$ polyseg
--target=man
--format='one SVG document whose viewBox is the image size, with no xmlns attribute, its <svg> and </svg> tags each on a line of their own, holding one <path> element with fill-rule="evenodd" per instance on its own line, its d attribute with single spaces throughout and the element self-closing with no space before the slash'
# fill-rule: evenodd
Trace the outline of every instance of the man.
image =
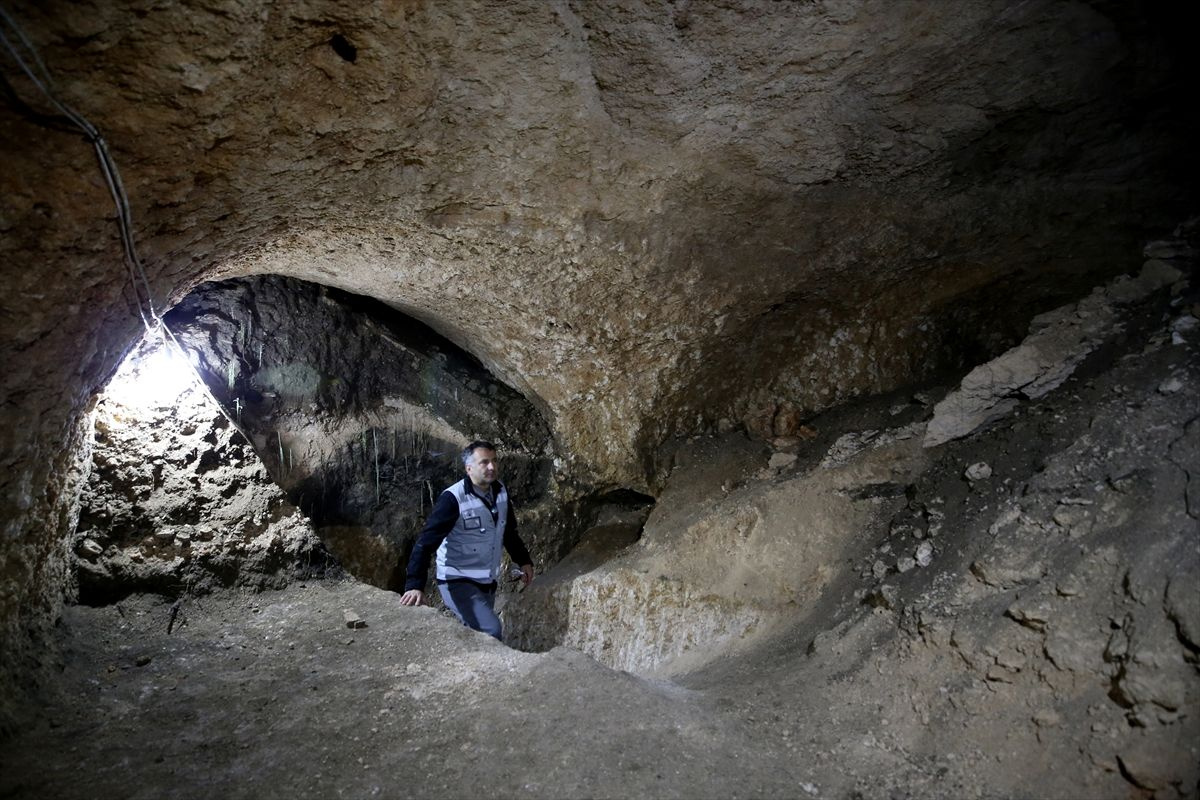
<svg viewBox="0 0 1200 800">
<path fill-rule="evenodd" d="M 400 602 L 406 606 L 422 605 L 424 599 L 422 589 L 425 583 L 430 558 L 436 552 L 436 572 L 438 588 L 446 605 L 467 626 L 501 640 L 501 624 L 494 609 L 502 546 L 522 571 L 521 581 L 527 586 L 533 579 L 532 559 L 517 533 L 517 524 L 505 487 L 499 482 L 495 448 L 490 442 L 478 440 L 470 443 L 462 453 L 467 477 L 443 491 L 415 544 L 408 564 L 405 591 Z"/>
</svg>

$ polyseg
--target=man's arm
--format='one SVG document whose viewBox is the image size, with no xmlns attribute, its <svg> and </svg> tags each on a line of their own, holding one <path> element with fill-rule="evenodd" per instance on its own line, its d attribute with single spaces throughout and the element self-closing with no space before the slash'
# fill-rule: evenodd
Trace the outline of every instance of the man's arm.
<svg viewBox="0 0 1200 800">
<path fill-rule="evenodd" d="M 532 559 L 527 549 L 518 534 L 516 518 L 511 501 L 508 505 L 505 527 L 505 531 L 503 545 L 513 562 L 521 568 L 524 574 L 522 580 L 526 587 L 534 578 L 533 572 Z"/>
<path fill-rule="evenodd" d="M 440 497 L 413 547 L 407 567 L 407 574 L 404 593 L 401 599 L 401 605 L 421 605 L 423 598 L 422 590 L 425 584 L 430 560 L 452 529 L 458 518 L 459 512 L 458 503 L 452 493 L 445 491 Z"/>
</svg>

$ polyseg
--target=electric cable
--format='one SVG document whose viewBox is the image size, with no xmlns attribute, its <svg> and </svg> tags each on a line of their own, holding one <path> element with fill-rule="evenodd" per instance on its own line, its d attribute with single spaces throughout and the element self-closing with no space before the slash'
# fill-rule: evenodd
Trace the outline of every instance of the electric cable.
<svg viewBox="0 0 1200 800">
<path fill-rule="evenodd" d="M 198 383 L 218 410 L 248 442 L 252 441 L 248 433 L 219 402 L 178 339 L 155 309 L 151 290 L 144 268 L 136 250 L 130 206 L 117 166 L 101 133 L 91 122 L 57 96 L 50 74 L 31 42 L 6 10 L 0 5 L 0 44 L 25 75 L 63 117 L 82 132 L 94 147 L 102 174 L 116 205 L 121 242 L 139 315 L 148 335 L 161 334 L 165 346 L 173 346 L 195 374 Z M 45 118 L 21 98 L 16 88 L 5 79 L 4 84 L 11 92 L 11 99 L 39 118 Z M 6 27 L 16 37 L 16 43 L 9 37 Z"/>
<path fill-rule="evenodd" d="M 121 242 L 138 312 L 147 331 L 152 332 L 156 324 L 161 324 L 161 317 L 155 310 L 152 292 L 142 263 L 137 254 L 133 233 L 132 216 L 126 192 L 106 141 L 97 128 L 77 111 L 58 97 L 50 75 L 35 48 L 21 28 L 4 8 L 0 5 L 0 44 L 24 74 L 49 102 L 92 143 L 104 178 L 116 205 Z M 20 99 L 14 86 L 12 93 Z M 9 30 L 17 41 L 9 37 Z"/>
</svg>

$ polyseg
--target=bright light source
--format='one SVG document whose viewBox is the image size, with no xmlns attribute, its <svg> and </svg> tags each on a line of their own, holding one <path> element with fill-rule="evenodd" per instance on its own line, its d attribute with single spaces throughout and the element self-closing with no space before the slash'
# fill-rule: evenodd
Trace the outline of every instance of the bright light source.
<svg viewBox="0 0 1200 800">
<path fill-rule="evenodd" d="M 191 366 L 175 346 L 165 344 L 159 335 L 149 333 L 147 338 L 131 352 L 106 389 L 106 398 L 128 407 L 139 408 L 170 407 L 179 403 L 182 396 L 197 386 L 197 378 Z"/>
</svg>

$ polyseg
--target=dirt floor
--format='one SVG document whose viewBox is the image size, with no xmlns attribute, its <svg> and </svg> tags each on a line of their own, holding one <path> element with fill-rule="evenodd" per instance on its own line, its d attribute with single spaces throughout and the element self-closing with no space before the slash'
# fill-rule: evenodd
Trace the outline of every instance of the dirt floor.
<svg viewBox="0 0 1200 800">
<path fill-rule="evenodd" d="M 812 421 L 815 434 L 785 467 L 765 469 L 767 452 L 736 434 L 693 441 L 639 540 L 617 553 L 606 575 L 619 607 L 637 594 L 622 595 L 621 576 L 670 563 L 676 580 L 691 581 L 693 558 L 725 581 L 728 570 L 687 531 L 718 531 L 718 521 L 757 507 L 765 537 L 786 508 L 797 531 L 819 512 L 791 499 L 840 497 L 862 512 L 863 526 L 829 558 L 818 590 L 768 609 L 750 585 L 729 594 L 770 614 L 732 641 L 690 643 L 678 660 L 633 674 L 569 647 L 524 653 L 465 629 L 436 609 L 400 607 L 399 595 L 352 581 L 313 581 L 259 594 L 234 588 L 179 603 L 141 594 L 103 608 L 71 607 L 62 621 L 62 679 L 31 725 L 3 744 L 0 798 L 317 797 L 832 797 L 1200 797 L 1200 428 L 1200 362 L 1190 301 L 1162 295 L 1137 307 L 1061 386 L 979 433 L 930 450 L 909 434 L 951 385 L 877 398 Z M 682 607 L 694 617 L 725 612 L 699 603 Z M 512 605 L 537 604 L 537 583 Z M 733 557 L 758 545 L 751 534 Z M 349 628 L 348 611 L 366 625 Z"/>
<path fill-rule="evenodd" d="M 70 640 L 63 696 L 6 754 L 0 797 L 269 797 L 462 796 L 488 791 L 503 796 L 572 797 L 788 795 L 810 776 L 802 764 L 788 766 L 786 739 L 769 745 L 752 722 L 724 712 L 695 691 L 614 671 L 566 648 L 542 655 L 521 653 L 463 627 L 429 608 L 400 608 L 398 595 L 353 582 L 308 584 L 256 595 L 221 594 L 187 606 L 185 625 L 168 635 L 169 605 L 144 597 L 102 609 L 72 608 L 64 623 Z M 342 616 L 352 609 L 368 626 L 351 631 Z"/>
</svg>

